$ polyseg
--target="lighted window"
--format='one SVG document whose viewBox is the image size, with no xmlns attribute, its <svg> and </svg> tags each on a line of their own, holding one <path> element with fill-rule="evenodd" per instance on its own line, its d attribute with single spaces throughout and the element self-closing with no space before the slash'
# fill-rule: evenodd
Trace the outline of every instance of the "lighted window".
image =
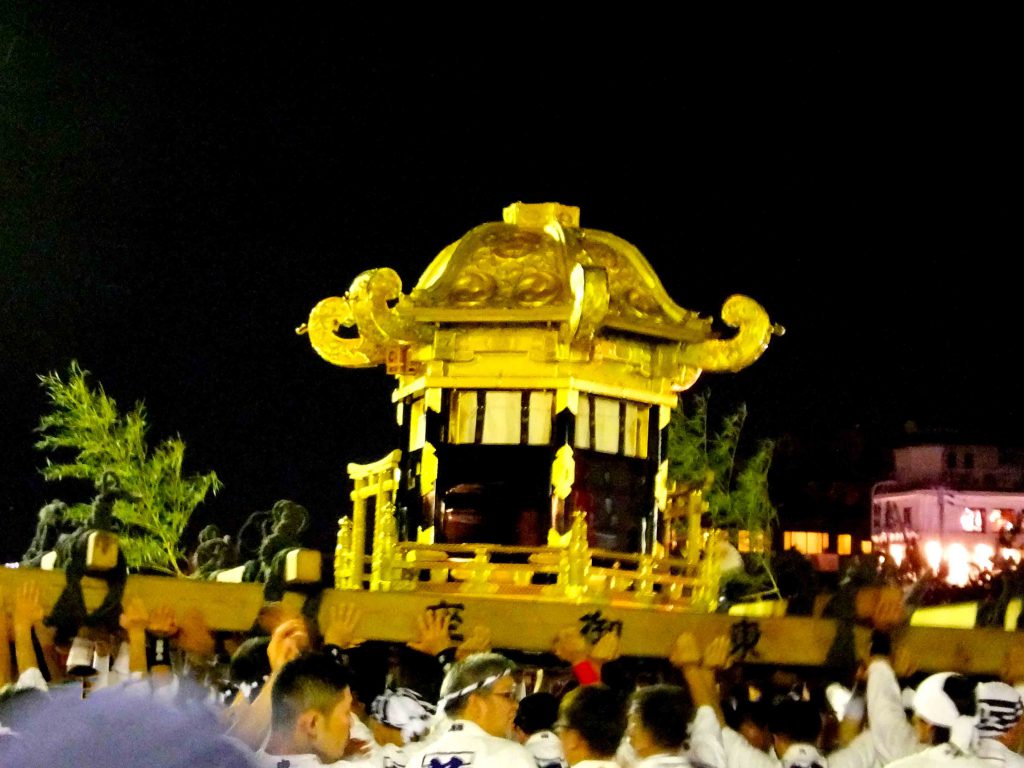
<svg viewBox="0 0 1024 768">
<path fill-rule="evenodd" d="M 606 453 L 619 453 L 619 434 L 620 422 L 619 415 L 620 405 L 619 401 L 602 397 L 595 397 L 593 402 L 594 416 L 594 443 L 593 448 L 598 451 Z"/>
<path fill-rule="evenodd" d="M 837 538 L 837 554 L 842 555 L 850 555 L 852 551 L 852 536 L 849 534 L 839 534 Z"/>
<path fill-rule="evenodd" d="M 885 529 L 891 531 L 900 529 L 901 520 L 900 511 L 895 502 L 887 501 L 885 511 Z"/>
<path fill-rule="evenodd" d="M 632 403 L 627 403 L 624 410 L 623 437 L 623 449 L 624 455 L 645 458 L 647 454 L 649 406 Z"/>
<path fill-rule="evenodd" d="M 984 529 L 983 523 L 985 510 L 976 508 L 964 507 L 960 516 L 960 524 L 963 531 L 970 532 L 982 532 Z"/>
<path fill-rule="evenodd" d="M 478 415 L 478 392 L 470 390 L 453 393 L 449 419 L 449 442 L 455 444 L 475 443 L 476 428 Z"/>
<path fill-rule="evenodd" d="M 987 518 L 988 522 L 988 529 L 995 532 L 1009 530 L 1018 525 L 1020 517 L 1019 513 L 1015 510 L 1011 509 L 993 509 L 989 511 Z"/>
<path fill-rule="evenodd" d="M 752 551 L 759 552 L 766 551 L 766 539 L 763 531 L 757 531 L 750 539 Z"/>
<path fill-rule="evenodd" d="M 869 540 L 866 539 L 861 541 L 861 550 L 862 554 L 871 554 L 873 550 L 873 543 Z"/>
<path fill-rule="evenodd" d="M 575 447 L 585 449 L 590 448 L 591 417 L 590 396 L 586 394 L 580 393 L 578 400 L 578 412 L 576 416 L 575 437 Z"/>
<path fill-rule="evenodd" d="M 751 551 L 751 543 L 749 530 L 740 530 L 738 533 L 737 548 L 739 552 L 746 553 Z"/>
<path fill-rule="evenodd" d="M 486 444 L 517 444 L 521 442 L 522 422 L 522 391 L 490 391 L 485 394 L 485 412 L 482 438 L 482 442 Z"/>
<path fill-rule="evenodd" d="M 803 554 L 820 554 L 827 545 L 827 537 L 823 534 L 819 532 L 807 532 L 807 547 Z"/>
<path fill-rule="evenodd" d="M 792 548 L 804 554 L 819 554 L 827 549 L 829 538 L 827 533 L 819 532 L 805 532 L 794 531 L 790 532 L 784 532 L 784 549 L 788 549 Z"/>
<path fill-rule="evenodd" d="M 551 440 L 551 432 L 554 409 L 554 393 L 547 391 L 539 391 L 529 393 L 528 442 L 532 445 L 540 445 L 549 444 Z"/>
</svg>

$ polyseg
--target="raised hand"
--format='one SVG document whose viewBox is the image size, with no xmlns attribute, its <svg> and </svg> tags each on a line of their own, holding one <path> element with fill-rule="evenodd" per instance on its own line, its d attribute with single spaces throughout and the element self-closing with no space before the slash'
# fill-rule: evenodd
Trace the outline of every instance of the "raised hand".
<svg viewBox="0 0 1024 768">
<path fill-rule="evenodd" d="M 357 626 L 363 615 L 361 610 L 351 603 L 331 606 L 327 611 L 326 618 L 326 625 L 323 631 L 323 643 L 335 645 L 341 648 L 348 648 L 356 646 L 363 642 L 363 638 L 356 639 L 355 635 Z"/>
<path fill-rule="evenodd" d="M 176 638 L 177 646 L 188 653 L 204 657 L 211 657 L 215 654 L 216 642 L 213 634 L 210 630 L 201 612 L 195 608 L 191 608 L 183 614 L 178 624 L 178 632 Z"/>
<path fill-rule="evenodd" d="M 175 635 L 178 631 L 178 629 L 173 608 L 168 605 L 161 605 L 150 613 L 146 628 L 151 634 L 164 637 L 170 637 Z"/>
<path fill-rule="evenodd" d="M 119 619 L 119 623 L 121 627 L 128 631 L 137 630 L 145 630 L 149 622 L 149 613 L 140 597 L 133 597 L 123 608 Z"/>
<path fill-rule="evenodd" d="M 591 647 L 590 656 L 592 660 L 601 664 L 617 659 L 620 655 L 620 646 L 621 638 L 619 632 L 615 631 L 609 631 L 602 635 L 600 639 Z"/>
<path fill-rule="evenodd" d="M 558 658 L 569 663 L 574 666 L 588 657 L 590 653 L 591 647 L 589 643 L 576 626 L 569 626 L 562 629 L 557 633 L 553 643 L 552 653 Z"/>
<path fill-rule="evenodd" d="M 13 624 L 16 631 L 20 627 L 30 628 L 43 620 L 44 612 L 40 600 L 40 593 L 38 583 L 31 581 L 26 581 L 21 584 L 15 594 L 13 610 Z"/>
<path fill-rule="evenodd" d="M 453 645 L 449 632 L 450 618 L 447 611 L 433 610 L 427 610 L 417 617 L 416 639 L 407 644 L 410 648 L 435 656 Z"/>
<path fill-rule="evenodd" d="M 696 637 L 692 632 L 684 631 L 675 640 L 669 653 L 669 660 L 672 666 L 679 668 L 686 666 L 695 666 L 700 664 L 702 660 L 702 654 Z"/>
<path fill-rule="evenodd" d="M 309 648 L 309 635 L 304 620 L 296 618 L 285 621 L 278 625 L 271 636 L 267 649 L 267 654 L 272 672 L 276 672 L 288 662 Z"/>
<path fill-rule="evenodd" d="M 732 646 L 730 638 L 725 635 L 719 635 L 712 639 L 712 641 L 705 647 L 703 655 L 703 666 L 713 669 L 725 669 L 732 665 Z"/>
</svg>

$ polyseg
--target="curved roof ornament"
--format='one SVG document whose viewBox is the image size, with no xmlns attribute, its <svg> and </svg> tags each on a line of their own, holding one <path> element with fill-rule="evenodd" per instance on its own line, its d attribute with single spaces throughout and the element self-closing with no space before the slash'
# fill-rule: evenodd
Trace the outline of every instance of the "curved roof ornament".
<svg viewBox="0 0 1024 768">
<path fill-rule="evenodd" d="M 389 268 L 372 269 L 357 276 L 344 296 L 327 298 L 316 305 L 298 332 L 308 334 L 315 351 L 336 366 L 365 367 L 384 363 L 401 378 L 431 376 L 451 387 L 453 377 L 496 378 L 498 387 L 530 386 L 516 379 L 524 370 L 515 360 L 528 360 L 532 386 L 561 387 L 560 381 L 595 378 L 594 387 L 615 388 L 628 379 L 629 396 L 663 402 L 695 383 L 702 371 L 737 371 L 753 363 L 764 351 L 772 335 L 783 333 L 755 300 L 734 294 L 722 307 L 722 320 L 738 332 L 730 339 L 720 339 L 709 318 L 679 306 L 669 297 L 653 268 L 636 247 L 611 233 L 579 227 L 579 208 L 555 203 L 529 204 L 519 202 L 504 208 L 502 221 L 479 225 L 439 252 L 407 296 L 397 273 Z M 489 365 L 473 369 L 473 361 L 485 359 Z M 510 369 L 497 365 L 506 354 Z"/>
</svg>

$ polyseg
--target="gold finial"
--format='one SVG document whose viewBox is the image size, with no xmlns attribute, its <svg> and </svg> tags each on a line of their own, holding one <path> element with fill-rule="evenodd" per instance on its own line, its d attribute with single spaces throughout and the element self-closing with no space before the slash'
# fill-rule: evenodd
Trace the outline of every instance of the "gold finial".
<svg viewBox="0 0 1024 768">
<path fill-rule="evenodd" d="M 503 208 L 503 219 L 505 223 L 529 229 L 545 229 L 548 225 L 555 223 L 564 228 L 580 228 L 580 208 L 575 206 L 568 206 L 557 203 L 544 203 L 532 204 L 517 202 Z"/>
</svg>

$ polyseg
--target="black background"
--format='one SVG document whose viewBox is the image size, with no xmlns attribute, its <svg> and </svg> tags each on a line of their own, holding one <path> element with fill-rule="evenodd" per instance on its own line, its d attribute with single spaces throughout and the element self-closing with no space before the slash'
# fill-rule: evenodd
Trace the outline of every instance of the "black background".
<svg viewBox="0 0 1024 768">
<path fill-rule="evenodd" d="M 1005 48 L 986 39 L 896 33 L 890 40 L 840 39 L 828 28 L 804 38 L 674 26 L 668 20 L 409 18 L 353 19 L 334 13 L 209 3 L 106 6 L 10 5 L 2 29 L 0 251 L 0 556 L 15 560 L 27 545 L 38 509 L 47 499 L 86 500 L 92 489 L 42 483 L 33 429 L 47 406 L 37 376 L 78 361 L 124 409 L 143 399 L 151 421 L 150 443 L 177 433 L 187 442 L 186 472 L 217 471 L 226 487 L 193 518 L 234 531 L 247 515 L 288 497 L 308 506 L 326 549 L 348 504 L 345 463 L 372 461 L 397 445 L 389 379 L 382 370 L 340 370 L 321 360 L 294 330 L 320 298 L 341 294 L 364 269 L 388 265 L 399 272 L 407 292 L 439 250 L 516 200 L 579 205 L 583 226 L 612 232 L 639 246 L 678 305 L 716 317 L 728 294 L 747 293 L 787 329 L 758 362 L 739 375 L 705 375 L 698 384 L 723 410 L 744 401 L 751 413 L 744 435 L 798 441 L 809 454 L 840 454 L 850 433 L 887 447 L 907 422 L 1012 443 L 1022 426 L 1017 384 L 1019 248 L 1010 213 L 1019 211 L 1019 67 Z"/>
</svg>

